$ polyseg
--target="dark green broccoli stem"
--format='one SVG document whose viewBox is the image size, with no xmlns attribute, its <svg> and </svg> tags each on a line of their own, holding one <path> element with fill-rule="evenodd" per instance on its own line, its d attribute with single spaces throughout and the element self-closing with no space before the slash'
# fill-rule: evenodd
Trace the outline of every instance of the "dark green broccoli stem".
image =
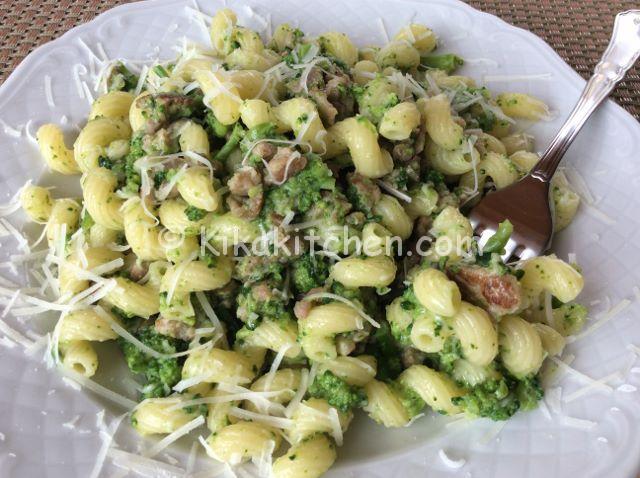
<svg viewBox="0 0 640 478">
<path fill-rule="evenodd" d="M 182 359 L 175 358 L 167 359 L 156 359 L 146 354 L 139 348 L 124 339 L 119 339 L 118 342 L 124 354 L 126 362 L 130 370 L 136 374 L 143 374 L 148 381 L 142 392 L 143 398 L 151 398 L 167 396 L 172 393 L 172 387 L 181 380 Z M 160 353 L 171 354 L 186 350 L 188 344 L 183 341 L 162 335 L 156 332 L 153 327 L 146 327 L 136 332 L 134 336 L 147 346 Z"/>
<path fill-rule="evenodd" d="M 329 404 L 344 413 L 352 409 L 366 405 L 366 395 L 361 388 L 350 385 L 329 370 L 317 375 L 308 390 L 309 393 L 312 397 L 325 399 Z"/>
<path fill-rule="evenodd" d="M 225 138 L 225 137 L 229 130 L 229 126 L 222 124 L 216 117 L 213 112 L 209 110 L 206 115 L 205 120 L 207 125 L 213 136 L 220 138 Z"/>
<path fill-rule="evenodd" d="M 454 54 L 444 54 L 442 55 L 429 55 L 421 58 L 421 65 L 425 67 L 443 70 L 449 75 L 464 63 L 463 59 Z"/>
<path fill-rule="evenodd" d="M 200 220 L 206 216 L 207 212 L 206 210 L 200 209 L 194 206 L 190 205 L 184 209 L 185 214 L 189 220 L 195 222 Z"/>
<path fill-rule="evenodd" d="M 224 162 L 238 145 L 243 137 L 244 135 L 244 130 L 238 122 L 234 127 L 227 141 L 222 148 L 218 151 L 214 157 L 215 160 L 219 161 Z"/>
</svg>

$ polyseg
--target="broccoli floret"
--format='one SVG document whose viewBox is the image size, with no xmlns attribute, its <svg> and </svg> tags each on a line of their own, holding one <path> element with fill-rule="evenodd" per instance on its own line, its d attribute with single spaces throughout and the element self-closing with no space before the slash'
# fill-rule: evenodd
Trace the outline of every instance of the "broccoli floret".
<svg viewBox="0 0 640 478">
<path fill-rule="evenodd" d="M 195 222 L 199 221 L 205 217 L 207 213 L 207 211 L 196 207 L 189 204 L 184 210 L 185 214 L 190 221 Z"/>
<path fill-rule="evenodd" d="M 536 408 L 538 402 L 543 398 L 543 391 L 536 376 L 530 377 L 521 380 L 517 380 L 509 376 L 498 379 L 491 379 L 471 388 L 466 395 L 452 399 L 453 403 L 459 406 L 466 412 L 475 416 L 489 418 L 496 421 L 506 420 L 512 416 L 519 410 L 526 411 Z"/>
<path fill-rule="evenodd" d="M 138 76 L 132 73 L 120 62 L 115 64 L 107 78 L 107 87 L 108 91 L 134 91 L 138 82 Z"/>
<path fill-rule="evenodd" d="M 464 63 L 463 59 L 454 54 L 444 54 L 442 55 L 429 55 L 421 58 L 421 65 L 425 67 L 443 70 L 449 75 Z"/>
<path fill-rule="evenodd" d="M 267 282 L 261 282 L 248 287 L 243 285 L 237 297 L 237 316 L 245 322 L 246 327 L 250 330 L 255 329 L 263 317 L 267 317 L 272 319 L 279 318 L 290 318 L 291 314 L 287 307 L 288 299 L 276 290 L 275 293 L 273 285 Z"/>
<path fill-rule="evenodd" d="M 361 388 L 350 385 L 330 371 L 327 370 L 321 374 L 317 375 L 313 383 L 309 388 L 309 393 L 312 397 L 325 399 L 332 406 L 344 413 L 352 409 L 366 405 L 366 395 Z"/>
<path fill-rule="evenodd" d="M 271 219 L 273 214 L 283 217 L 289 212 L 305 213 L 322 200 L 322 190 L 335 190 L 335 181 L 330 170 L 317 155 L 309 154 L 307 165 L 302 171 L 286 181 L 283 185 L 268 189 L 265 194 L 264 205 L 258 219 L 268 230 L 271 226 Z"/>
<path fill-rule="evenodd" d="M 533 376 L 518 381 L 515 389 L 515 393 L 520 406 L 519 409 L 523 411 L 531 410 L 537 408 L 538 402 L 544 397 L 544 392 L 537 377 Z"/>
<path fill-rule="evenodd" d="M 453 398 L 451 402 L 460 407 L 468 414 L 479 417 L 485 417 L 497 421 L 502 420 L 506 420 L 515 414 L 519 407 L 518 399 L 510 392 L 506 379 L 499 380 L 488 380 L 470 389 L 468 393 L 463 396 Z"/>
<path fill-rule="evenodd" d="M 556 308 L 553 309 L 554 322 L 559 328 L 559 330 L 563 336 L 574 335 L 582 329 L 588 313 L 586 306 L 576 303 L 565 303 Z"/>
<path fill-rule="evenodd" d="M 138 193 L 140 188 L 141 182 L 140 174 L 135 168 L 134 163 L 146 154 L 143 148 L 143 134 L 136 134 L 131 139 L 129 152 L 125 158 L 124 169 L 124 182 L 125 180 L 124 188 L 127 192 Z"/>
<path fill-rule="evenodd" d="M 142 393 L 144 398 L 164 397 L 170 394 L 173 386 L 181 380 L 181 360 L 176 358 L 168 359 L 158 359 L 151 357 L 131 343 L 119 338 L 119 344 L 124 354 L 129 369 L 136 374 L 144 374 L 147 381 Z M 187 343 L 183 341 L 162 335 L 156 332 L 153 327 L 144 327 L 134 334 L 142 343 L 160 353 L 170 354 L 187 350 Z"/>
<path fill-rule="evenodd" d="M 250 255 L 242 257 L 236 262 L 235 273 L 236 278 L 245 284 L 253 283 L 267 279 L 279 284 L 284 281 L 285 269 L 285 265 L 280 258 L 274 255 L 264 255 L 256 256 Z"/>
<path fill-rule="evenodd" d="M 389 80 L 383 77 L 379 77 L 372 80 L 362 89 L 354 88 L 353 93 L 359 106 L 359 110 L 360 114 L 377 124 L 379 122 L 386 111 L 400 102 L 396 89 Z"/>
<path fill-rule="evenodd" d="M 296 260 L 293 264 L 293 284 L 297 293 L 305 293 L 314 288 L 323 286 L 329 276 L 329 263 L 326 257 L 315 254 L 305 253 Z"/>
<path fill-rule="evenodd" d="M 460 341 L 453 335 L 447 338 L 441 351 L 434 356 L 430 356 L 430 358 L 435 359 L 436 365 L 439 370 L 449 373 L 452 373 L 455 362 L 459 359 L 463 358 L 463 353 Z"/>
<path fill-rule="evenodd" d="M 367 347 L 367 353 L 378 357 L 378 366 L 376 376 L 377 379 L 387 381 L 395 379 L 402 372 L 401 350 L 391 333 L 388 322 L 383 321 L 380 326 L 371 337 L 371 341 Z"/>
</svg>

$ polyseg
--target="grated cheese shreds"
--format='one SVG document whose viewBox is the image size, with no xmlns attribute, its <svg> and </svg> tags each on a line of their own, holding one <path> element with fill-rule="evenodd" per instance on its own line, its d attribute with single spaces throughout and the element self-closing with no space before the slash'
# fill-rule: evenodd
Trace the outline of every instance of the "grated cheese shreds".
<svg viewBox="0 0 640 478">
<path fill-rule="evenodd" d="M 362 310 L 362 308 L 352 301 L 336 294 L 324 292 L 317 292 L 319 293 L 309 294 L 303 298 L 304 301 L 308 301 L 325 298 L 335 300 L 343 303 L 353 308 L 366 320 L 374 327 L 379 328 L 380 324 Z"/>
<path fill-rule="evenodd" d="M 265 385 L 265 389 L 269 389 L 275 376 L 275 375 L 278 370 L 287 351 L 292 347 L 291 344 L 284 344 L 278 351 L 272 363 L 266 379 Z"/>
<path fill-rule="evenodd" d="M 113 464 L 120 468 L 138 473 L 143 476 L 147 476 L 155 478 L 173 478 L 185 476 L 185 469 L 163 463 L 159 461 L 139 455 L 127 452 L 119 449 L 111 448 L 107 454 L 113 460 Z"/>
<path fill-rule="evenodd" d="M 291 417 L 296 410 L 300 404 L 306 393 L 308 388 L 311 384 L 313 379 L 311 377 L 310 370 L 303 368 L 301 371 L 301 378 L 299 386 L 294 396 L 289 403 L 286 408 L 284 413 L 286 417 Z"/>
<path fill-rule="evenodd" d="M 30 340 L 22 334 L 8 325 L 7 323 L 0 319 L 0 331 L 7 337 L 17 343 L 26 348 L 32 346 L 34 342 Z"/>
<path fill-rule="evenodd" d="M 613 391 L 612 387 L 604 383 L 599 383 L 592 378 L 576 370 L 568 365 L 567 363 L 556 357 L 549 357 L 554 363 L 564 371 L 579 379 L 580 380 L 589 384 L 594 384 L 594 386 L 608 391 Z"/>
<path fill-rule="evenodd" d="M 205 419 L 201 414 L 199 416 L 187 423 L 168 435 L 158 442 L 151 448 L 142 455 L 148 458 L 152 458 L 158 454 L 163 450 L 179 439 L 205 423 Z"/>
<path fill-rule="evenodd" d="M 569 427 L 584 430 L 590 430 L 594 428 L 597 424 L 597 423 L 589 420 L 581 419 L 575 417 L 565 416 L 561 416 L 561 423 Z"/>
<path fill-rule="evenodd" d="M 343 442 L 343 433 L 338 413 L 335 408 L 331 407 L 328 411 L 328 416 L 331 424 L 332 430 L 331 434 L 335 441 L 338 446 L 342 446 Z"/>
<path fill-rule="evenodd" d="M 568 338 L 566 343 L 572 343 L 579 340 L 584 338 L 597 330 L 623 311 L 631 304 L 631 301 L 627 299 L 624 299 L 615 306 L 608 311 L 602 318 L 586 329 L 579 334 Z"/>
<path fill-rule="evenodd" d="M 376 20 L 377 25 L 378 25 L 384 41 L 386 42 L 384 43 L 388 43 L 390 42 L 390 38 L 386 27 L 384 21 L 380 16 Z"/>
<path fill-rule="evenodd" d="M 462 467 L 466 464 L 466 460 L 462 459 L 456 460 L 451 459 L 446 453 L 444 449 L 440 448 L 438 452 L 439 457 L 446 466 L 452 469 L 458 469 Z"/>
<path fill-rule="evenodd" d="M 606 385 L 610 382 L 616 380 L 621 380 L 622 376 L 619 372 L 615 372 L 599 379 L 598 379 L 582 388 L 563 397 L 563 402 L 569 403 L 587 394 L 601 385 Z"/>
<path fill-rule="evenodd" d="M 229 411 L 229 415 L 246 420 L 251 420 L 281 429 L 290 429 L 293 425 L 293 420 L 287 418 L 275 417 L 269 415 L 257 413 L 246 410 L 236 407 L 232 407 Z"/>
<path fill-rule="evenodd" d="M 393 187 L 387 183 L 381 180 L 376 180 L 377 184 L 383 189 L 390 194 L 408 203 L 412 203 L 412 198 L 408 195 L 404 193 Z"/>
<path fill-rule="evenodd" d="M 279 396 L 284 390 L 256 392 L 239 386 L 233 386 L 226 384 L 219 384 L 219 390 L 231 393 L 219 396 L 199 398 L 180 402 L 167 408 L 167 412 L 180 409 L 187 407 L 197 406 L 205 404 L 217 404 L 247 400 L 257 405 L 267 403 L 270 405 L 280 405 L 271 402 L 267 399 Z"/>
<path fill-rule="evenodd" d="M 136 407 L 137 403 L 93 381 L 74 371 L 64 367 L 61 371 L 65 377 L 80 386 L 85 388 L 99 395 L 113 403 L 119 405 L 124 408 L 130 410 Z"/>
<path fill-rule="evenodd" d="M 123 414 L 113 420 L 107 429 L 100 432 L 103 441 L 98 453 L 97 458 L 89 478 L 98 478 L 102 470 L 108 451 L 111 446 L 115 434 L 126 414 Z"/>
</svg>

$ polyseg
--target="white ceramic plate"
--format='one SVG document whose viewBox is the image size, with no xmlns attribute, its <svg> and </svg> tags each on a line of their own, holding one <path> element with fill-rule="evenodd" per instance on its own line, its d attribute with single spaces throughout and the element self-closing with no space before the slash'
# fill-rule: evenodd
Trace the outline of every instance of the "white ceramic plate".
<svg viewBox="0 0 640 478">
<path fill-rule="evenodd" d="M 640 461 L 640 393 L 632 390 L 640 385 L 639 362 L 627 345 L 640 345 L 640 302 L 633 288 L 640 283 L 640 240 L 636 232 L 640 226 L 640 125 L 619 107 L 608 101 L 593 118 L 567 154 L 566 165 L 579 171 L 587 186 L 586 198 L 593 206 L 583 205 L 576 221 L 556 239 L 555 250 L 563 258 L 573 251 L 584 270 L 587 285 L 581 299 L 586 304 L 600 300 L 592 308 L 592 319 L 627 298 L 632 304 L 589 336 L 569 346 L 566 354 L 575 354 L 574 368 L 596 379 L 620 370 L 625 376 L 611 383 L 614 391 L 596 389 L 577 400 L 562 404 L 562 413 L 549 416 L 540 410 L 516 416 L 503 427 L 481 419 L 467 425 L 448 425 L 442 417 L 426 417 L 411 428 L 387 431 L 358 416 L 348 433 L 338 462 L 327 477 L 442 477 L 446 476 L 485 477 L 635 477 Z M 545 100 L 557 113 L 557 120 L 529 128 L 537 138 L 537 147 L 542 150 L 571 108 L 584 83 L 541 39 L 454 0 L 434 0 L 425 2 L 356 0 L 333 2 L 318 0 L 243 1 L 227 0 L 244 24 L 259 30 L 265 26 L 245 5 L 250 5 L 262 18 L 270 13 L 274 25 L 288 20 L 312 35 L 329 30 L 345 31 L 360 45 L 385 42 L 379 17 L 391 34 L 411 20 L 428 24 L 441 36 L 442 50 L 455 52 L 469 60 L 462 72 L 482 81 L 484 75 L 543 75 L 548 80 L 487 81 L 490 89 L 530 92 Z M 76 134 L 73 125 L 82 123 L 88 111 L 88 102 L 78 96 L 72 69 L 90 69 L 90 49 L 99 55 L 99 42 L 109 58 L 145 59 L 173 57 L 171 47 L 184 35 L 199 41 L 205 40 L 202 24 L 189 12 L 187 0 L 160 0 L 117 7 L 32 53 L 0 88 L 0 174 L 3 195 L 6 199 L 29 178 L 38 177 L 43 168 L 33 143 L 13 136 L 29 121 L 31 133 L 43 122 L 63 122 L 66 115 L 70 139 Z M 96 431 L 96 413 L 105 406 L 96 397 L 75 391 L 39 362 L 41 351 L 31 360 L 18 348 L 0 348 L 0 477 L 89 477 L 102 441 Z M 565 397 L 585 384 L 567 374 L 558 383 Z M 0 251 L 3 262 L 16 250 L 12 237 L 4 237 Z M 570 428 L 567 416 L 595 422 L 591 429 Z M 464 465 L 455 470 L 447 466 L 438 454 L 441 449 Z M 47 105 L 44 75 L 50 75 L 55 107 Z M 134 439 L 127 433 L 117 439 L 123 448 L 135 449 Z M 207 1 L 203 11 L 210 13 L 223 6 L 223 0 Z M 126 389 L 126 381 L 109 379 L 102 383 L 116 389 Z M 177 446 L 169 453 L 184 459 L 184 450 Z M 6 321 L 22 331 L 26 327 L 7 317 Z M 43 318 L 39 324 L 45 329 L 52 324 Z M 109 464 L 101 476 L 112 476 Z M 5 264 L 0 274 L 9 277 Z"/>
</svg>

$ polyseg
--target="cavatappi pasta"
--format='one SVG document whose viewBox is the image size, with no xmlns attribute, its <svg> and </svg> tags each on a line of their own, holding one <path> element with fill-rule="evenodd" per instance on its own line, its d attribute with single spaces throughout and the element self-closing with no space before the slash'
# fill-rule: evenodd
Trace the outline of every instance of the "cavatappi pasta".
<svg viewBox="0 0 640 478">
<path fill-rule="evenodd" d="M 43 226 L 49 249 L 41 290 L 50 292 L 60 317 L 52 338 L 52 356 L 60 365 L 89 378 L 99 370 L 101 342 L 116 342 L 130 370 L 144 383 L 131 422 L 141 435 L 167 435 L 204 424 L 210 433 L 200 440 L 211 458 L 235 466 L 251 460 L 273 478 L 318 478 L 334 463 L 356 408 L 387 428 L 406 426 L 428 409 L 443 414 L 506 420 L 518 411 L 534 408 L 543 394 L 538 376 L 546 356 L 558 356 L 585 319 L 586 309 L 575 302 L 585 283 L 578 267 L 551 255 L 507 265 L 498 254 L 509 237 L 496 236 L 497 248 L 479 252 L 470 222 L 460 210 L 493 190 L 503 188 L 523 178 L 538 160 L 533 137 L 523 131 L 514 119 L 541 120 L 550 116 L 545 102 L 522 92 L 494 95 L 467 76 L 454 73 L 464 62 L 454 54 L 439 52 L 436 32 L 415 22 L 401 29 L 386 46 L 358 48 L 344 32 L 331 31 L 314 38 L 287 24 L 277 26 L 270 40 L 240 25 L 235 12 L 223 8 L 212 17 L 209 47 L 187 44 L 175 60 L 149 64 L 140 78 L 119 61 L 105 70 L 106 91 L 96 99 L 72 148 L 60 126 L 45 123 L 36 134 L 43 160 L 53 172 L 78 177 L 83 197 L 61 197 L 60 190 L 27 184 L 18 198 L 29 219 Z M 552 183 L 556 230 L 568 227 L 581 200 L 561 174 Z"/>
</svg>

